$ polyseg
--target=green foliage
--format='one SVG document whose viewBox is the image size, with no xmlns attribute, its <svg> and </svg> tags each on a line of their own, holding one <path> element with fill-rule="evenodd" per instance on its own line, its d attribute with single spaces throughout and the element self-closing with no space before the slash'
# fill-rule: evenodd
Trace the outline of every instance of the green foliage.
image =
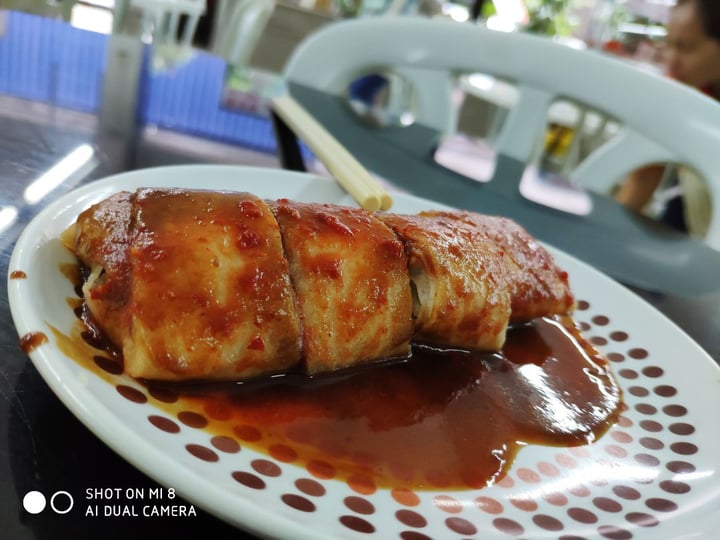
<svg viewBox="0 0 720 540">
<path fill-rule="evenodd" d="M 572 16 L 572 10 L 588 2 L 585 0 L 527 0 L 525 1 L 529 16 L 529 22 L 523 29 L 528 32 L 554 36 L 567 36 L 571 34 L 576 24 Z"/>
<path fill-rule="evenodd" d="M 361 0 L 336 0 L 336 4 L 340 13 L 341 17 L 346 18 L 351 18 L 357 16 L 359 12 L 361 5 Z"/>
</svg>

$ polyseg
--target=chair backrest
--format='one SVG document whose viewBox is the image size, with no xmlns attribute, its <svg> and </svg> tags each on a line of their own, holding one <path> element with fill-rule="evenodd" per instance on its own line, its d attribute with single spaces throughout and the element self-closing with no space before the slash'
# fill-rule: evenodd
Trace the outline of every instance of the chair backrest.
<svg viewBox="0 0 720 540">
<path fill-rule="evenodd" d="M 374 70 L 392 70 L 423 76 L 423 83 L 414 88 L 421 105 L 416 113 L 417 121 L 439 129 L 448 121 L 454 81 L 459 74 L 483 73 L 516 83 L 519 95 L 495 141 L 496 151 L 528 164 L 535 154 L 538 138 L 545 133 L 548 107 L 559 98 L 575 101 L 621 122 L 619 133 L 592 153 L 572 172 L 571 180 L 582 186 L 610 185 L 619 181 L 634 169 L 653 162 L 673 162 L 690 166 L 707 182 L 714 211 L 705 241 L 720 250 L 720 107 L 709 98 L 680 84 L 643 71 L 595 51 L 573 49 L 535 35 L 494 31 L 475 25 L 418 17 L 385 17 L 343 21 L 324 27 L 301 44 L 287 63 L 284 74 L 288 81 L 338 95 L 345 95 L 349 81 Z"/>
<path fill-rule="evenodd" d="M 130 5 L 142 10 L 142 14 L 144 30 L 152 33 L 154 43 L 160 44 L 177 45 L 185 48 L 190 47 L 201 16 L 206 12 L 206 0 L 131 0 Z M 181 36 L 177 37 L 181 15 L 187 17 Z"/>
<path fill-rule="evenodd" d="M 220 4 L 222 8 L 218 15 L 219 19 L 216 23 L 215 34 L 212 49 L 214 53 L 222 57 L 231 65 L 240 67 L 247 66 L 275 8 L 276 0 L 239 0 Z"/>
</svg>

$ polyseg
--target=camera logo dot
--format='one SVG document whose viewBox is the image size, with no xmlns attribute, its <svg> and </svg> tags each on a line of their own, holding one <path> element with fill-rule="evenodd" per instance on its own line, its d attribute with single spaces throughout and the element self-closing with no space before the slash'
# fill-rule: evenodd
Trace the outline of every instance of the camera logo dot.
<svg viewBox="0 0 720 540">
<path fill-rule="evenodd" d="M 52 495 L 50 502 L 51 508 L 58 514 L 65 514 L 69 512 L 72 508 L 74 504 L 74 500 L 72 496 L 66 491 L 57 491 Z"/>
<path fill-rule="evenodd" d="M 31 514 L 38 514 L 44 510 L 46 506 L 46 498 L 41 492 L 37 491 L 30 491 L 23 497 L 23 506 L 26 511 Z"/>
<path fill-rule="evenodd" d="M 56 514 L 67 514 L 73 508 L 74 500 L 70 493 L 66 491 L 57 491 L 50 497 L 50 506 Z M 30 491 L 23 497 L 23 506 L 26 511 L 31 514 L 39 514 L 47 507 L 47 500 L 44 494 L 38 491 Z"/>
</svg>

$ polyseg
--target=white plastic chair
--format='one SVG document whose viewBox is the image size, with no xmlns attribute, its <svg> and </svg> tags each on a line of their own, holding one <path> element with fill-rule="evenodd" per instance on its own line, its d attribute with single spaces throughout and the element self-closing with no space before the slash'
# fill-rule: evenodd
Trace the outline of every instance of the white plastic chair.
<svg viewBox="0 0 720 540">
<path fill-rule="evenodd" d="M 241 67 L 249 65 L 251 57 L 266 27 L 275 7 L 275 0 L 247 0 L 229 1 L 220 1 L 217 17 L 216 27 L 212 49 L 214 53 L 223 58 L 231 65 Z"/>
<path fill-rule="evenodd" d="M 131 0 L 131 6 L 142 9 L 142 18 L 143 30 L 151 33 L 155 43 L 166 45 L 176 45 L 182 48 L 190 47 L 201 16 L 206 12 L 206 0 Z M 181 36 L 177 38 L 180 19 L 182 15 L 186 15 L 187 19 Z"/>
<path fill-rule="evenodd" d="M 474 25 L 441 20 L 410 17 L 384 17 L 343 21 L 324 27 L 301 43 L 287 63 L 284 74 L 287 81 L 340 96 L 345 95 L 349 82 L 369 72 L 389 69 L 423 74 L 424 82 L 414 88 L 421 106 L 415 114 L 417 121 L 441 129 L 448 116 L 438 120 L 437 113 L 448 114 L 454 80 L 459 74 L 486 73 L 517 84 L 519 96 L 494 142 L 497 152 L 526 163 L 532 161 L 539 140 L 545 133 L 548 107 L 559 98 L 565 98 L 599 111 L 620 122 L 619 133 L 588 156 L 571 174 L 571 181 L 600 191 L 620 181 L 632 170 L 652 162 L 671 162 L 691 166 L 706 182 L 710 190 L 714 212 L 706 238 L 708 244 L 720 251 L 720 107 L 710 99 L 685 86 L 639 70 L 598 52 L 576 50 L 535 35 L 498 32 Z"/>
</svg>

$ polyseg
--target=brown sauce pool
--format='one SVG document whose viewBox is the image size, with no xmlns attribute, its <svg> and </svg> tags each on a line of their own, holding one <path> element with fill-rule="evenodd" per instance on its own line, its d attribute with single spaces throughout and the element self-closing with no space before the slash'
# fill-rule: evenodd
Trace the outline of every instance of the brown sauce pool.
<svg viewBox="0 0 720 540">
<path fill-rule="evenodd" d="M 143 382 L 155 405 L 172 415 L 195 414 L 203 428 L 280 459 L 304 465 L 329 466 L 339 478 L 364 477 L 378 486 L 420 489 L 462 489 L 483 487 L 502 479 L 520 448 L 529 444 L 576 446 L 597 440 L 618 418 L 622 405 L 621 392 L 605 360 L 582 336 L 569 317 L 542 318 L 509 330 L 504 350 L 493 354 L 414 346 L 411 359 L 372 365 L 312 379 L 300 373 L 288 373 L 241 383 L 206 383 L 188 384 Z M 63 352 L 107 379 L 122 372 L 122 358 L 87 320 L 81 299 L 68 299 L 79 318 L 77 331 L 71 336 L 56 335 Z"/>
</svg>

